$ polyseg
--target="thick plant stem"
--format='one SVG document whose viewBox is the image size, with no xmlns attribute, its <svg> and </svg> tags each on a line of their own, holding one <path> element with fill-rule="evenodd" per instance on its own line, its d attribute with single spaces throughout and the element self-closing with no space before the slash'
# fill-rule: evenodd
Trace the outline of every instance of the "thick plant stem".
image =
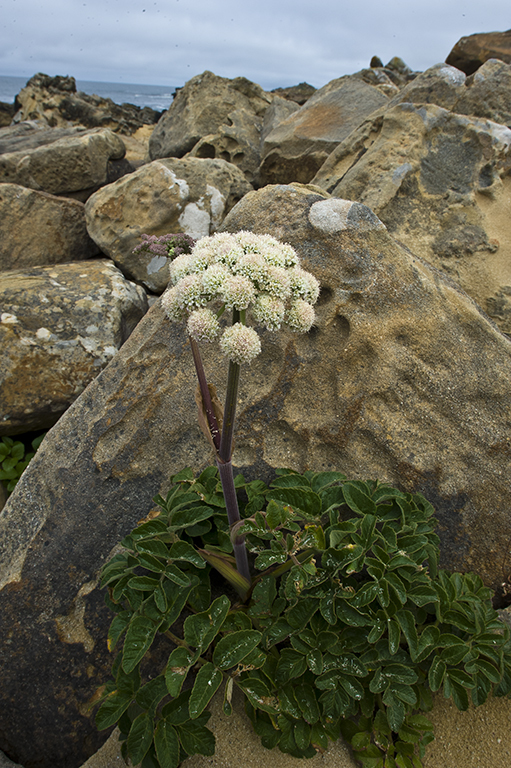
<svg viewBox="0 0 511 768">
<path fill-rule="evenodd" d="M 240 364 L 229 362 L 227 389 L 225 404 L 223 425 L 219 453 L 220 459 L 224 462 L 230 462 L 232 452 L 232 448 L 238 389 L 240 373 Z"/>
<path fill-rule="evenodd" d="M 195 366 L 202 398 L 204 405 L 210 431 L 217 453 L 220 448 L 220 432 L 212 403 L 199 349 L 197 342 L 191 337 L 189 337 Z"/>
<path fill-rule="evenodd" d="M 231 461 L 223 462 L 219 456 L 216 463 L 218 468 L 227 509 L 228 520 L 231 527 L 240 520 L 239 510 L 234 482 L 232 463 Z M 233 546 L 237 570 L 250 584 L 251 580 L 247 552 L 243 536 L 236 536 L 233 541 Z"/>
</svg>

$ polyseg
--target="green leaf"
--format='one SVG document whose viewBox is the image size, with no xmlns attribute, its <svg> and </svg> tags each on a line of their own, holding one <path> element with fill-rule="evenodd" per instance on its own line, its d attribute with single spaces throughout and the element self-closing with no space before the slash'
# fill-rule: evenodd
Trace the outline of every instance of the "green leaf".
<svg viewBox="0 0 511 768">
<path fill-rule="evenodd" d="M 177 541 L 170 547 L 169 557 L 174 560 L 183 560 L 191 563 L 197 568 L 201 569 L 206 567 L 206 562 L 193 546 L 187 542 L 183 541 Z"/>
<path fill-rule="evenodd" d="M 222 681 L 222 674 L 211 662 L 207 662 L 198 672 L 192 691 L 189 702 L 189 712 L 192 720 L 197 718 L 203 711 L 215 693 Z"/>
<path fill-rule="evenodd" d="M 388 642 L 389 652 L 392 656 L 399 650 L 399 646 L 401 635 L 401 630 L 400 626 L 398 622 L 394 620 L 388 620 Z"/>
<path fill-rule="evenodd" d="M 199 650 L 193 655 L 190 650 L 184 647 L 177 647 L 170 654 L 165 672 L 165 681 L 168 692 L 171 696 L 176 697 L 179 695 L 183 683 L 191 666 L 197 661 L 200 652 Z"/>
<path fill-rule="evenodd" d="M 376 505 L 367 492 L 367 485 L 365 491 L 361 489 L 366 485 L 364 483 L 346 482 L 343 486 L 343 495 L 348 506 L 354 511 L 363 515 L 367 514 L 372 515 L 376 514 L 377 509 Z"/>
<path fill-rule="evenodd" d="M 144 685 L 138 689 L 135 697 L 137 703 L 144 709 L 154 711 L 163 698 L 167 695 L 167 687 L 166 687 L 164 675 L 160 675 L 149 681 Z"/>
<path fill-rule="evenodd" d="M 436 655 L 433 660 L 428 675 L 428 679 L 429 685 L 432 691 L 438 691 L 441 685 L 446 671 L 446 665 L 439 655 Z"/>
<path fill-rule="evenodd" d="M 255 649 L 262 638 L 261 632 L 254 630 L 240 630 L 242 631 L 233 632 L 220 639 L 216 645 L 213 655 L 213 662 L 220 670 L 226 670 L 238 664 Z"/>
<path fill-rule="evenodd" d="M 151 645 L 153 641 L 159 625 L 143 616 L 137 616 L 131 620 L 127 631 L 124 643 L 122 666 L 125 672 L 128 673 L 134 669 L 143 657 Z"/>
<path fill-rule="evenodd" d="M 257 709 L 262 710 L 271 714 L 275 714 L 279 712 L 279 703 L 277 698 L 271 695 L 267 687 L 263 681 L 256 678 L 249 677 L 239 681 L 238 686 L 242 689 L 252 705 Z"/>
<path fill-rule="evenodd" d="M 129 580 L 128 584 L 129 588 L 141 591 L 153 591 L 157 588 L 160 583 L 159 579 L 155 579 L 150 577 L 144 576 L 135 576 Z"/>
<path fill-rule="evenodd" d="M 207 728 L 194 721 L 182 724 L 178 729 L 178 735 L 184 750 L 190 756 L 196 754 L 207 756 L 213 756 L 215 753 L 215 735 Z"/>
<path fill-rule="evenodd" d="M 156 753 L 161 768 L 178 768 L 180 761 L 179 746 L 179 742 L 176 730 L 168 720 L 164 717 L 159 723 L 154 736 L 154 741 Z"/>
<path fill-rule="evenodd" d="M 285 683 L 303 674 L 307 668 L 307 664 L 305 656 L 291 649 L 282 649 L 275 676 L 275 681 L 277 685 Z"/>
<path fill-rule="evenodd" d="M 190 583 L 190 576 L 186 574 L 177 566 L 172 563 L 165 566 L 165 576 L 171 581 L 176 584 L 180 587 L 189 587 Z"/>
<path fill-rule="evenodd" d="M 296 629 L 301 629 L 306 626 L 319 607 L 318 601 L 311 598 L 300 599 L 291 609 L 286 612 L 286 619 L 291 626 Z"/>
<path fill-rule="evenodd" d="M 305 513 L 308 517 L 317 517 L 321 515 L 322 507 L 322 502 L 320 496 L 309 488 L 304 487 L 296 488 L 277 488 L 271 487 L 267 494 L 268 499 L 273 499 L 280 501 L 294 509 L 300 510 Z"/>
<path fill-rule="evenodd" d="M 230 601 L 224 594 L 218 598 L 214 600 L 208 610 L 189 617 L 184 621 L 184 638 L 188 645 L 205 650 L 211 643 L 219 631 L 226 617 L 230 607 Z"/>
<path fill-rule="evenodd" d="M 95 722 L 98 730 L 103 730 L 117 723 L 122 715 L 128 707 L 132 699 L 132 694 L 127 692 L 125 693 L 117 691 L 113 691 L 102 703 L 95 717 Z"/>
<path fill-rule="evenodd" d="M 293 733 L 294 737 L 297 747 L 301 750 L 305 750 L 309 746 L 310 742 L 311 732 L 311 728 L 309 724 L 300 719 L 294 724 Z"/>
<path fill-rule="evenodd" d="M 153 740 L 153 718 L 149 713 L 143 712 L 134 720 L 131 726 L 127 741 L 127 747 L 130 759 L 133 765 L 140 763 L 146 754 Z"/>
<path fill-rule="evenodd" d="M 296 700 L 305 721 L 310 724 L 316 723 L 320 717 L 320 713 L 313 687 L 306 684 L 299 684 L 301 685 L 296 685 L 294 691 Z"/>
<path fill-rule="evenodd" d="M 211 507 L 201 505 L 178 510 L 172 513 L 170 521 L 170 528 L 172 529 L 187 528 L 209 518 L 217 511 Z"/>
<path fill-rule="evenodd" d="M 137 558 L 141 566 L 153 572 L 160 573 L 165 571 L 166 564 L 162 562 L 154 556 L 150 554 L 143 552 L 139 552 Z"/>
<path fill-rule="evenodd" d="M 480 671 L 490 682 L 497 684 L 501 681 L 501 676 L 500 671 L 494 667 L 491 663 L 483 659 L 477 659 L 469 666 L 464 667 L 471 675 L 476 670 Z"/>
<path fill-rule="evenodd" d="M 117 642 L 124 632 L 129 624 L 132 615 L 132 611 L 122 611 L 115 615 L 112 621 L 108 632 L 107 645 L 109 652 L 112 652 Z"/>
<path fill-rule="evenodd" d="M 143 539 L 136 542 L 135 547 L 138 552 L 142 552 L 165 558 L 169 558 L 169 551 L 166 545 L 160 539 Z"/>
</svg>

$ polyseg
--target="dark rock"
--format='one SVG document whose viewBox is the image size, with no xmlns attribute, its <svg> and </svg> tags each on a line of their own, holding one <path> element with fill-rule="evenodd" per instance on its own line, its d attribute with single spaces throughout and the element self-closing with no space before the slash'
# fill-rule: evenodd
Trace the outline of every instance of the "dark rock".
<svg viewBox="0 0 511 768">
<path fill-rule="evenodd" d="M 18 122 L 28 120 L 42 120 L 50 127 L 65 127 L 73 124 L 91 128 L 108 128 L 114 131 L 130 135 L 143 125 L 156 123 L 162 114 L 147 107 L 142 108 L 129 104 L 118 105 L 109 98 L 105 99 L 94 94 L 90 95 L 76 90 L 75 78 L 58 76 L 52 77 L 39 73 L 29 80 L 26 85 L 16 97 L 16 112 L 14 120 Z"/>
<path fill-rule="evenodd" d="M 305 82 L 303 82 L 295 86 L 275 88 L 270 92 L 282 98 L 295 102 L 301 106 L 318 90 L 313 86 Z"/>
<path fill-rule="evenodd" d="M 447 57 L 446 62 L 469 75 L 473 74 L 486 60 L 494 58 L 511 64 L 511 29 L 504 32 L 477 33 L 460 39 L 455 45 Z"/>
</svg>

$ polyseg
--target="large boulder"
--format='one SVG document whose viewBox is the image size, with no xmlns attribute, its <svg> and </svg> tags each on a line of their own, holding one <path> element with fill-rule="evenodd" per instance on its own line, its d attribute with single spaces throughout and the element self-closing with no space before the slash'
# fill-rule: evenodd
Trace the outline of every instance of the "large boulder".
<svg viewBox="0 0 511 768">
<path fill-rule="evenodd" d="M 130 334 L 147 309 L 147 300 L 143 289 L 126 280 L 109 260 L 95 260 L 76 263 L 2 272 L 0 289 L 0 434 L 9 435 L 51 427 L 112 358 Z"/>
<path fill-rule="evenodd" d="M 511 65 L 511 29 L 504 32 L 477 33 L 469 36 L 463 37 L 457 42 L 447 57 L 446 62 L 469 75 L 473 73 L 486 61 L 492 58 L 499 59 Z"/>
<path fill-rule="evenodd" d="M 257 175 L 260 159 L 261 132 L 263 124 L 262 119 L 247 111 L 239 109 L 230 113 L 228 124 L 222 124 L 215 133 L 204 136 L 195 145 L 187 157 L 210 158 L 219 158 L 231 163 L 240 169 L 251 184 L 257 180 Z"/>
<path fill-rule="evenodd" d="M 357 127 L 362 123 L 367 116 L 388 102 L 388 97 L 376 87 L 368 84 L 358 77 L 348 76 L 332 81 L 319 90 L 298 110 L 277 125 L 264 139 L 260 172 L 260 185 L 295 182 L 308 183 L 319 169 L 333 149 Z"/>
<path fill-rule="evenodd" d="M 492 121 L 455 114 L 434 105 L 415 105 L 403 103 L 369 119 L 332 153 L 314 179 L 314 183 L 335 196 L 362 202 L 376 212 L 392 234 L 414 252 L 450 275 L 495 321 L 504 332 L 511 333 L 511 242 L 509 236 L 509 209 L 511 154 L 511 129 Z"/>
<path fill-rule="evenodd" d="M 222 229 L 267 232 L 292 244 L 322 285 L 315 328 L 307 335 L 263 332 L 261 355 L 242 372 L 234 463 L 249 478 L 271 478 L 274 467 L 345 471 L 350 477 L 379 478 L 409 491 L 420 491 L 435 504 L 442 544 L 442 565 L 451 569 L 477 570 L 489 585 L 500 585 L 510 572 L 508 543 L 511 538 L 509 451 L 511 387 L 511 344 L 454 283 L 393 240 L 381 222 L 363 205 L 332 198 L 310 186 L 275 186 L 249 193 L 228 216 Z M 5 663 L 0 696 L 0 749 L 27 768 L 77 768 L 105 737 L 96 731 L 88 704 L 109 673 L 105 637 L 111 617 L 96 588 L 98 572 L 121 537 L 150 512 L 155 492 L 167 493 L 169 476 L 188 464 L 198 470 L 213 458 L 196 422 L 194 366 L 183 328 L 169 322 L 156 302 L 114 358 L 50 431 L 7 503 L 0 520 L 0 652 Z M 204 345 L 204 364 L 209 377 L 223 392 L 228 368 L 216 345 Z"/>
<path fill-rule="evenodd" d="M 0 129 L 0 154 L 20 151 L 24 151 L 52 143 L 58 139 L 65 138 L 70 138 L 82 135 L 88 130 L 83 127 L 77 126 L 61 128 L 49 128 L 47 124 L 43 121 L 32 120 L 16 123 Z"/>
<path fill-rule="evenodd" d="M 188 81 L 177 93 L 172 104 L 159 121 L 150 139 L 149 148 L 151 160 L 166 157 L 182 157 L 193 149 L 204 136 L 222 135 L 226 126 L 232 125 L 231 113 L 246 112 L 255 125 L 260 128 L 262 118 L 266 109 L 271 102 L 272 96 L 268 94 L 258 85 L 242 77 L 230 79 L 217 76 L 208 70 Z M 237 140 L 235 135 L 233 141 Z"/>
<path fill-rule="evenodd" d="M 0 182 L 19 184 L 26 187 L 51 193 L 65 195 L 78 192 L 88 195 L 113 179 L 109 178 L 109 161 L 122 159 L 125 154 L 125 147 L 120 137 L 107 129 L 97 129 L 78 135 L 57 140 L 31 149 L 0 153 Z"/>
<path fill-rule="evenodd" d="M 80 125 L 89 128 L 108 128 L 116 132 L 130 135 L 144 125 L 156 123 L 162 114 L 148 107 L 143 108 L 130 104 L 118 105 L 110 99 L 77 91 L 75 78 L 67 76 L 49 76 L 39 72 L 31 78 L 16 97 L 15 104 L 17 111 L 13 118 L 15 122 L 30 120 L 43 120 L 50 128 Z"/>
<path fill-rule="evenodd" d="M 86 229 L 84 204 L 78 201 L 56 196 L 26 188 L 15 184 L 0 183 L 0 271 L 88 259 L 97 254 L 99 250 L 88 234 Z"/>
<path fill-rule="evenodd" d="M 187 157 L 182 159 L 168 158 L 151 162 L 113 184 L 104 187 L 89 198 L 85 210 L 89 234 L 104 253 L 114 260 L 124 272 L 154 292 L 161 293 L 169 281 L 168 258 L 141 252 L 133 253 L 133 249 L 140 243 L 142 234 L 156 235 L 183 232 L 197 238 L 213 233 L 231 208 L 252 188 L 238 168 L 224 160 Z"/>
<path fill-rule="evenodd" d="M 482 65 L 474 75 L 468 77 L 461 71 L 445 63 L 435 65 L 419 75 L 399 92 L 387 105 L 387 109 L 399 103 L 409 102 L 416 104 L 435 104 L 456 113 L 487 118 L 495 122 L 511 126 L 511 65 L 491 58 Z"/>
</svg>

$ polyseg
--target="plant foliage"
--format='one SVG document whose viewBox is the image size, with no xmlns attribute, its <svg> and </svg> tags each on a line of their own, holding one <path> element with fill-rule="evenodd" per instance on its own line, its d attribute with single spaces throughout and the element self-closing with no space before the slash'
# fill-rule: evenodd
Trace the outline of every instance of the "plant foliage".
<svg viewBox="0 0 511 768">
<path fill-rule="evenodd" d="M 22 473 L 26 468 L 33 457 L 44 437 L 44 433 L 32 440 L 31 445 L 33 450 L 27 453 L 24 442 L 18 440 L 14 440 L 10 437 L 5 436 L 0 439 L 0 479 L 4 484 L 8 493 L 12 492 Z"/>
<path fill-rule="evenodd" d="M 508 630 L 491 606 L 491 593 L 477 575 L 438 571 L 439 542 L 433 508 L 421 495 L 404 493 L 379 482 L 347 481 L 341 473 L 279 471 L 270 486 L 238 476 L 235 481 L 242 520 L 230 533 L 218 470 L 210 466 L 196 479 L 189 468 L 174 476 L 167 499 L 156 497 L 162 513 L 140 525 L 122 541 L 122 550 L 102 570 L 102 586 L 108 587 L 107 602 L 115 612 L 108 636 L 109 650 L 119 649 L 113 667 L 114 679 L 106 685 L 96 719 L 100 730 L 119 723 L 124 755 L 145 768 L 176 768 L 188 754 L 214 754 L 214 736 L 207 727 L 209 702 L 218 689 L 223 691 L 225 713 L 230 713 L 233 685 L 244 693 L 246 711 L 263 745 L 299 757 L 312 757 L 342 735 L 351 744 L 358 762 L 366 768 L 420 768 L 426 745 L 433 739 L 432 725 L 422 713 L 432 707 L 432 691 L 442 691 L 461 711 L 484 702 L 490 693 L 501 696 L 511 692 L 511 644 Z M 245 602 L 223 587 L 215 597 L 218 572 L 243 595 L 232 555 L 231 536 L 245 535 L 252 566 L 257 573 Z M 169 642 L 168 661 L 155 677 L 143 681 L 140 666 L 158 634 Z"/>
</svg>

